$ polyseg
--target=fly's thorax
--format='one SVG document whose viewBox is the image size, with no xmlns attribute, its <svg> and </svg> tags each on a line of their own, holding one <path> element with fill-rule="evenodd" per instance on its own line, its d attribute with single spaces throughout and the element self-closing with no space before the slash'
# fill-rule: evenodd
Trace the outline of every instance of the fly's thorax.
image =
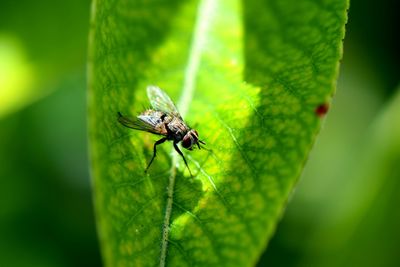
<svg viewBox="0 0 400 267">
<path fill-rule="evenodd" d="M 171 134 L 172 136 L 173 134 L 173 139 L 177 141 L 178 142 L 182 140 L 189 130 L 189 129 L 185 123 L 180 117 L 175 117 L 175 116 L 171 118 L 170 122 L 167 123 L 167 126 Z"/>
<path fill-rule="evenodd" d="M 197 131 L 192 129 L 193 130 L 189 130 L 185 135 L 182 140 L 182 146 L 187 149 L 190 150 L 192 150 L 193 146 L 199 142 L 199 137 Z"/>
</svg>

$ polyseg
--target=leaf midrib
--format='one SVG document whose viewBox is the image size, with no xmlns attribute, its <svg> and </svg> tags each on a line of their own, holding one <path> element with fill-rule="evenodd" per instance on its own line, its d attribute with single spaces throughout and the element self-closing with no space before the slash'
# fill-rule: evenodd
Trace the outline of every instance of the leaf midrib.
<svg viewBox="0 0 400 267">
<path fill-rule="evenodd" d="M 213 13 L 215 2 L 214 0 L 200 0 L 196 17 L 192 41 L 190 48 L 188 60 L 184 75 L 184 81 L 180 98 L 178 102 L 178 109 L 182 117 L 184 118 L 188 110 L 193 97 L 198 70 L 203 49 Z M 172 148 L 172 157 L 168 188 L 167 189 L 167 199 L 162 233 L 160 257 L 160 267 L 164 267 L 166 264 L 166 260 L 169 238 L 170 221 L 172 213 L 173 199 L 176 176 L 176 167 L 178 160 L 178 155 Z"/>
</svg>

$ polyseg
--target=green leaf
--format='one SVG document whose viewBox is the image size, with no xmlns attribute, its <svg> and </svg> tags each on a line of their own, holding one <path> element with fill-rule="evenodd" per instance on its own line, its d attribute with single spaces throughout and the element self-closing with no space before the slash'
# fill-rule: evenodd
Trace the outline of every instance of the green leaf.
<svg viewBox="0 0 400 267">
<path fill-rule="evenodd" d="M 90 42 L 89 75 L 89 124 L 92 160 L 92 170 L 98 226 L 104 260 L 107 266 L 249 266 L 254 265 L 272 233 L 303 167 L 321 124 L 321 118 L 316 111 L 318 107 L 328 105 L 334 92 L 346 16 L 347 0 L 307 1 L 224 1 L 220 0 L 180 1 L 118 1 L 100 0 L 93 3 Z M 196 129 L 209 150 L 184 151 L 194 178 L 190 176 L 181 159 L 168 143 L 159 146 L 157 156 L 147 175 L 144 170 L 153 153 L 153 144 L 158 138 L 150 134 L 126 129 L 117 122 L 117 111 L 134 116 L 143 111 L 143 106 L 148 106 L 145 89 L 148 84 L 156 84 L 162 88 L 175 100 L 185 120 Z"/>
</svg>

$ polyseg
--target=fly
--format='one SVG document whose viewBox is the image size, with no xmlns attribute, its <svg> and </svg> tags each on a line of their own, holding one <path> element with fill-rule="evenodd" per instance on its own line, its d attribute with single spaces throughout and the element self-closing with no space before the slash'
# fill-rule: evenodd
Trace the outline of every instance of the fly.
<svg viewBox="0 0 400 267">
<path fill-rule="evenodd" d="M 118 121 L 126 127 L 137 130 L 144 131 L 163 136 L 163 137 L 154 143 L 153 150 L 153 155 L 148 165 L 145 170 L 146 173 L 156 156 L 156 147 L 166 141 L 173 141 L 173 147 L 183 159 L 184 162 L 189 171 L 190 175 L 192 175 L 186 160 L 183 154 L 179 148 L 177 143 L 181 142 L 182 146 L 191 151 L 196 144 L 199 149 L 201 148 L 200 144 L 206 144 L 200 140 L 197 131 L 188 127 L 182 118 L 173 102 L 167 94 L 162 90 L 159 87 L 151 85 L 147 87 L 147 93 L 152 109 L 146 110 L 135 118 L 129 118 L 124 116 L 118 111 Z"/>
</svg>

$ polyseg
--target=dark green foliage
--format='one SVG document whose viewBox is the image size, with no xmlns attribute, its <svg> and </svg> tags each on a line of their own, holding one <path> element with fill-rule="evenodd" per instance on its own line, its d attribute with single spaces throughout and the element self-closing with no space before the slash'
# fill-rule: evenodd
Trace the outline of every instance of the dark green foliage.
<svg viewBox="0 0 400 267">
<path fill-rule="evenodd" d="M 347 1 L 246 1 L 188 1 L 184 2 L 140 1 L 114 1 L 102 0 L 94 3 L 91 25 L 89 67 L 89 124 L 95 197 L 103 255 L 107 266 L 165 266 L 250 266 L 254 265 L 271 235 L 303 167 L 320 126 L 321 118 L 314 112 L 319 105 L 329 103 L 334 92 L 346 19 Z M 171 144 L 163 144 L 148 174 L 143 173 L 157 137 L 145 133 L 130 131 L 117 123 L 117 111 L 134 116 L 149 104 L 144 90 L 148 84 L 157 84 L 176 100 L 179 110 L 190 125 L 194 126 L 212 151 L 198 150 L 185 153 L 195 177 L 191 178 L 181 161 L 173 152 Z"/>
</svg>

